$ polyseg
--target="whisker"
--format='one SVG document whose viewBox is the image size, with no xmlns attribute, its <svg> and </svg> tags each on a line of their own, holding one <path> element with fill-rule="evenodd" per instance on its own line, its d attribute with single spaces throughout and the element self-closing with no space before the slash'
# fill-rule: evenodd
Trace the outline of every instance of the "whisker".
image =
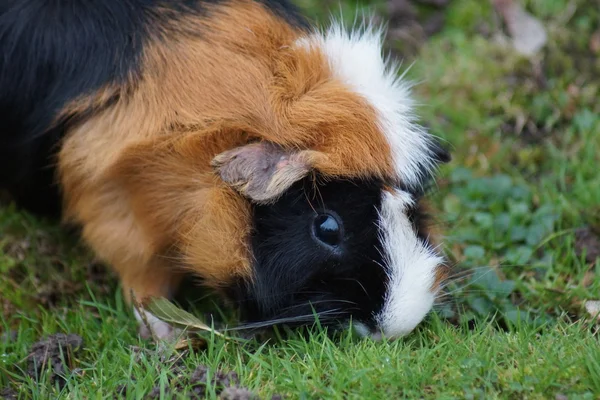
<svg viewBox="0 0 600 400">
<path fill-rule="evenodd" d="M 507 295 L 513 292 L 512 291 L 504 290 L 500 290 L 478 289 L 472 289 L 461 287 L 451 292 L 447 292 L 440 294 L 436 297 L 436 301 L 440 299 L 450 298 L 454 298 L 457 293 L 466 294 L 502 294 Z"/>
<path fill-rule="evenodd" d="M 341 277 L 343 278 L 337 278 L 337 280 L 341 280 L 352 281 L 356 282 L 362 289 L 369 299 L 372 300 L 370 295 L 364 286 L 358 279 L 354 278 L 345 278 Z M 355 301 L 354 303 L 356 304 Z"/>
<path fill-rule="evenodd" d="M 310 301 L 307 303 L 297 304 L 292 306 L 286 307 L 281 310 L 281 314 L 291 310 L 302 307 L 318 305 L 318 304 L 331 303 L 345 303 L 355 305 L 357 305 L 357 303 L 353 301 L 338 299 L 331 300 L 325 299 L 327 300 L 314 301 Z"/>
<path fill-rule="evenodd" d="M 446 287 L 450 284 L 454 282 L 466 279 L 474 275 L 480 271 L 484 271 L 488 273 L 495 270 L 504 270 L 510 268 L 517 268 L 525 266 L 521 264 L 499 264 L 501 265 L 489 266 L 483 266 L 467 268 L 459 270 L 455 272 L 447 277 L 444 283 L 441 287 L 442 289 Z M 455 266 L 449 267 L 455 270 L 458 264 L 453 265 Z M 484 274 L 482 277 L 486 275 Z"/>
<path fill-rule="evenodd" d="M 275 325 L 280 324 L 295 322 L 301 322 L 314 320 L 317 316 L 320 321 L 321 317 L 326 317 L 325 320 L 332 315 L 341 315 L 346 313 L 344 312 L 340 312 L 340 309 L 331 309 L 333 310 L 328 310 L 317 313 L 307 314 L 298 316 L 277 318 L 266 321 L 241 325 L 236 327 L 223 329 L 223 331 L 236 331 L 241 330 L 256 329 L 268 327 Z"/>
</svg>

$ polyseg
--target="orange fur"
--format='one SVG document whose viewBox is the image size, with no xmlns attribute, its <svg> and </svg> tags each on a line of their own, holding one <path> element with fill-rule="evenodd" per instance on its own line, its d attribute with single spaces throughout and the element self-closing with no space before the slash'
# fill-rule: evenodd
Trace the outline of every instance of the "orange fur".
<svg viewBox="0 0 600 400">
<path fill-rule="evenodd" d="M 168 294 L 177 286 L 179 268 L 191 268 L 213 287 L 218 287 L 237 276 L 251 276 L 250 261 L 246 243 L 250 224 L 249 203 L 215 176 L 210 164 L 218 154 L 257 139 L 271 142 L 291 151 L 303 150 L 309 166 L 329 176 L 392 178 L 393 171 L 389 146 L 376 125 L 376 113 L 365 101 L 342 83 L 333 79 L 326 60 L 319 51 L 294 46 L 294 42 L 303 34 L 267 11 L 258 3 L 239 0 L 209 9 L 209 17 L 189 17 L 171 26 L 158 26 L 145 48 L 141 74 L 120 87 L 108 87 L 86 98 L 78 99 L 65 108 L 58 119 L 93 111 L 93 116 L 75 126 L 66 136 L 59 154 L 59 175 L 65 198 L 65 217 L 83 225 L 83 236 L 93 249 L 120 274 L 126 293 L 132 288 L 141 297 Z"/>
</svg>

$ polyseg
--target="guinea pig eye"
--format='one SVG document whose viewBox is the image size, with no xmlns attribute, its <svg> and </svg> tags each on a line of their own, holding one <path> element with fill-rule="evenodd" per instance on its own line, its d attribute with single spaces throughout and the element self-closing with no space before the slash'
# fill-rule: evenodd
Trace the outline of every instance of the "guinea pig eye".
<svg viewBox="0 0 600 400">
<path fill-rule="evenodd" d="M 314 219 L 313 228 L 313 233 L 316 239 L 330 246 L 334 246 L 338 245 L 341 241 L 342 235 L 341 223 L 333 216 L 329 214 L 320 214 Z"/>
</svg>

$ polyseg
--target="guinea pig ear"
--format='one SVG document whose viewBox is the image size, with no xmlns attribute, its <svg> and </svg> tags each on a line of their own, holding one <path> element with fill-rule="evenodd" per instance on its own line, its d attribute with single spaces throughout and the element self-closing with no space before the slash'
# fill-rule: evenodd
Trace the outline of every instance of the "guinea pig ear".
<svg viewBox="0 0 600 400">
<path fill-rule="evenodd" d="M 276 145 L 268 142 L 258 142 L 235 148 L 217 155 L 212 161 L 211 165 L 224 182 L 257 203 L 272 203 L 293 184 L 307 175 L 311 169 L 310 161 L 310 151 L 303 151 L 293 152 L 287 151 Z"/>
</svg>

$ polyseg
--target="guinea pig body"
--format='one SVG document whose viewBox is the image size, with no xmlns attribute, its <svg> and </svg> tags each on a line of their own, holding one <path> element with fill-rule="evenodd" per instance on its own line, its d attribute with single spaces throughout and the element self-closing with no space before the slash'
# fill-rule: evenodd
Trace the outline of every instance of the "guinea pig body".
<svg viewBox="0 0 600 400">
<path fill-rule="evenodd" d="M 47 211 L 56 190 L 64 220 L 81 225 L 83 237 L 96 254 L 118 273 L 127 299 L 174 295 L 184 272 L 192 272 L 241 308 L 245 321 L 259 325 L 280 322 L 300 325 L 312 321 L 316 310 L 324 323 L 352 320 L 367 334 L 397 337 L 411 331 L 429 311 L 445 271 L 442 256 L 435 251 L 422 217 L 421 187 L 446 155 L 432 137 L 415 123 L 408 86 L 397 77 L 395 67 L 382 57 L 381 31 L 368 27 L 349 33 L 335 25 L 323 33 L 312 29 L 286 1 L 192 1 L 116 0 L 64 5 L 40 0 L 21 0 L 5 3 L 1 10 L 0 110 L 6 129 L 0 135 L 0 184 L 10 189 L 24 206 Z M 159 337 L 168 336 L 173 330 L 149 315 Z"/>
</svg>

